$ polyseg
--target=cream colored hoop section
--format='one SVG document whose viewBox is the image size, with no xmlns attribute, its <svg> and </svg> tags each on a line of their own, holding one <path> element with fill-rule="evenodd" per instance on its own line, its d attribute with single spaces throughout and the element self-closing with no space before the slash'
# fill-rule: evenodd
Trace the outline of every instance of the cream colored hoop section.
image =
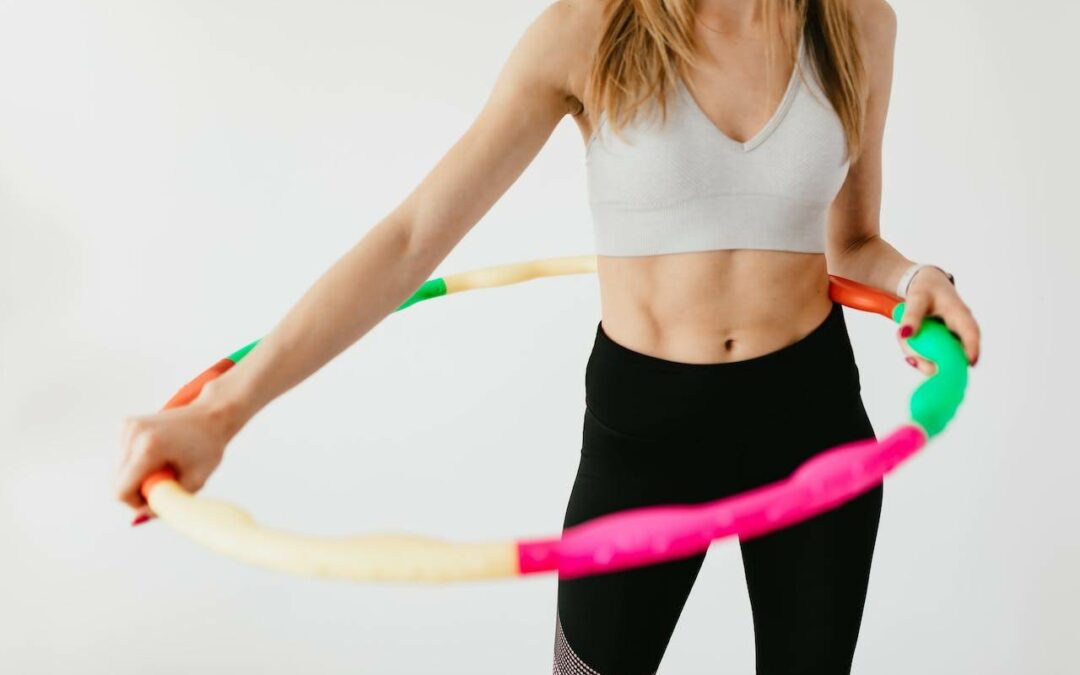
<svg viewBox="0 0 1080 675">
<path fill-rule="evenodd" d="M 317 537 L 270 529 L 259 525 L 247 512 L 227 502 L 193 496 L 173 480 L 161 480 L 150 489 L 148 502 L 153 512 L 175 530 L 214 552 L 260 567 L 302 576 L 329 577 L 359 581 L 441 582 L 514 576 L 518 574 L 517 548 L 515 542 L 455 543 L 417 536 L 394 534 L 341 537 Z"/>
<path fill-rule="evenodd" d="M 173 480 L 166 478 L 153 481 L 146 490 L 146 498 L 152 511 L 172 528 L 201 545 L 217 553 L 260 567 L 302 576 L 329 577 L 358 581 L 436 583 L 516 576 L 519 572 L 517 542 L 462 543 L 404 534 L 379 534 L 343 537 L 318 537 L 271 529 L 258 524 L 251 515 L 231 503 L 192 495 Z M 443 277 L 448 293 L 512 284 L 544 277 L 596 272 L 596 256 L 587 255 L 555 258 L 484 268 Z"/>
<path fill-rule="evenodd" d="M 167 468 L 145 478 L 141 488 L 153 511 L 179 531 L 211 549 L 249 563 L 294 574 L 337 577 L 363 581 L 441 582 L 514 576 L 555 570 L 569 578 L 658 562 L 707 548 L 712 540 L 734 534 L 758 534 L 810 516 L 860 492 L 922 448 L 928 439 L 944 429 L 963 400 L 967 382 L 967 359 L 959 339 L 940 321 L 930 316 L 910 340 L 911 348 L 938 365 L 938 372 L 917 388 L 908 403 L 912 418 L 882 441 L 868 440 L 837 447 L 804 463 L 790 477 L 745 494 L 725 498 L 690 509 L 678 508 L 679 517 L 671 519 L 670 507 L 660 506 L 613 514 L 608 522 L 581 525 L 556 537 L 487 543 L 456 543 L 405 534 L 380 534 L 343 538 L 304 536 L 260 527 L 247 513 L 225 502 L 197 498 L 184 491 Z M 426 281 L 399 309 L 448 293 L 516 283 L 535 278 L 597 271 L 595 256 L 575 256 L 492 267 Z M 905 306 L 899 298 L 851 280 L 830 275 L 830 297 L 834 302 L 901 321 Z M 164 408 L 183 406 L 196 399 L 204 384 L 226 372 L 260 343 L 256 340 L 213 365 L 178 391 Z"/>
<path fill-rule="evenodd" d="M 443 277 L 446 284 L 447 294 L 457 292 L 518 283 L 536 278 L 596 272 L 597 266 L 596 256 L 590 255 L 553 258 L 484 268 Z"/>
</svg>

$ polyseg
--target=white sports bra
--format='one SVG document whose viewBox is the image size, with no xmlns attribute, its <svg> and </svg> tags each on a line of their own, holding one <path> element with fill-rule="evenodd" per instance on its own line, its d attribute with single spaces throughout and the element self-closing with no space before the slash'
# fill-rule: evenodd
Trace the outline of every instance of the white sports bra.
<svg viewBox="0 0 1080 675">
<path fill-rule="evenodd" d="M 593 221 L 596 254 L 611 256 L 635 256 L 720 249 L 752 248 L 805 252 L 824 252 L 827 209 L 844 182 L 848 168 L 845 132 L 807 60 L 801 42 L 796 66 L 777 110 L 763 128 L 746 142 L 737 142 L 719 130 L 696 103 L 680 77 L 674 91 L 676 102 L 668 107 L 667 123 L 660 126 L 658 114 L 644 125 L 636 119 L 622 131 L 623 141 L 607 131 L 604 114 L 587 146 L 585 159 L 589 202 Z"/>
</svg>

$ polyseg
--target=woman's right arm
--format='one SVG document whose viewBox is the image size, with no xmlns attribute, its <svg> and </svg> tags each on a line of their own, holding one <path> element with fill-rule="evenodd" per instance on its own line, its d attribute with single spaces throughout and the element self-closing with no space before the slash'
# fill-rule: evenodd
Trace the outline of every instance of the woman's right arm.
<svg viewBox="0 0 1080 675">
<path fill-rule="evenodd" d="M 312 374 L 359 339 L 408 298 L 529 165 L 565 114 L 575 110 L 575 99 L 568 89 L 569 75 L 582 54 L 567 45 L 580 45 L 584 19 L 573 3 L 564 1 L 551 4 L 526 30 L 503 67 L 489 97 L 476 119 L 407 198 L 331 266 L 245 358 L 223 375 L 205 385 L 198 398 L 185 406 L 125 420 L 122 455 L 115 486 L 120 500 L 145 513 L 145 503 L 139 491 L 143 478 L 167 465 L 177 471 L 180 483 L 191 492 L 199 489 L 219 463 L 226 444 L 261 408 Z"/>
</svg>

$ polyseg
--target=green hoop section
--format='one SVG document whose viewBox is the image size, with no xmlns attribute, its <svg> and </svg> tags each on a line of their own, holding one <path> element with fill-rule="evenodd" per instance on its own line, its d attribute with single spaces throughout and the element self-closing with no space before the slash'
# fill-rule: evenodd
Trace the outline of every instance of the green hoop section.
<svg viewBox="0 0 1080 675">
<path fill-rule="evenodd" d="M 808 517 L 861 493 L 944 430 L 962 403 L 968 379 L 967 360 L 961 343 L 938 317 L 927 317 L 907 343 L 914 352 L 934 363 L 937 371 L 918 386 L 909 399 L 910 420 L 882 439 L 868 439 L 830 449 L 802 465 L 788 478 L 743 494 L 689 508 L 677 505 L 633 509 L 582 524 L 555 537 L 461 544 L 407 534 L 367 535 L 343 538 L 313 537 L 262 527 L 242 509 L 223 501 L 197 497 L 183 490 L 171 468 L 158 470 L 143 480 L 141 491 L 153 511 L 175 529 L 214 551 L 260 566 L 296 574 L 361 580 L 442 582 L 507 577 L 554 571 L 567 578 L 660 562 L 702 550 L 719 537 L 769 531 Z M 497 266 L 427 280 L 393 312 L 446 294 L 517 283 L 536 278 L 596 272 L 596 256 L 573 256 Z M 900 323 L 906 306 L 897 296 L 830 274 L 829 298 L 847 307 L 879 314 Z M 203 385 L 228 371 L 259 345 L 260 338 L 222 359 L 185 385 L 165 404 L 165 409 L 186 405 L 196 399 Z"/>
<path fill-rule="evenodd" d="M 922 323 L 916 334 L 908 339 L 908 343 L 915 352 L 934 363 L 938 371 L 917 387 L 910 397 L 909 408 L 911 419 L 925 430 L 930 437 L 936 436 L 944 429 L 955 414 L 964 397 L 968 380 L 968 364 L 962 345 L 938 317 L 927 317 Z M 893 308 L 892 317 L 899 324 L 902 320 L 907 303 L 901 302 Z"/>
</svg>

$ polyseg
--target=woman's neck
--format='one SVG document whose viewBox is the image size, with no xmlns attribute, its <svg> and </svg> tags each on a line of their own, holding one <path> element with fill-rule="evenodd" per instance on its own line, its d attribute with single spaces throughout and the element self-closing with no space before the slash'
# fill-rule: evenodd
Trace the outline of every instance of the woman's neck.
<svg viewBox="0 0 1080 675">
<path fill-rule="evenodd" d="M 764 12 L 762 0 L 699 0 L 696 6 L 695 15 L 697 19 L 712 31 L 740 35 L 750 36 L 761 33 Z"/>
</svg>

